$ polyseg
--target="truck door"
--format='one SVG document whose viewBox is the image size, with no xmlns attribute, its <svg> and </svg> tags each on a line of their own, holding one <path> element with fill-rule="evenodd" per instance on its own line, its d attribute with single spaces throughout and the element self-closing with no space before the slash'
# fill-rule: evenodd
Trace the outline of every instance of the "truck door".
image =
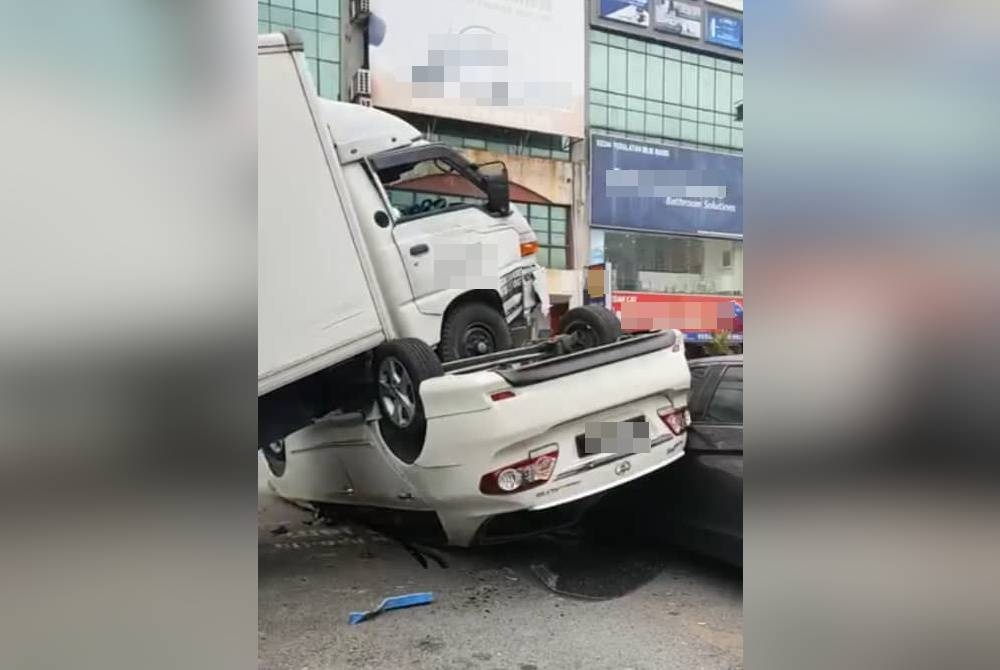
<svg viewBox="0 0 1000 670">
<path fill-rule="evenodd" d="M 518 233 L 509 225 L 504 217 L 487 211 L 485 194 L 477 183 L 474 171 L 451 149 L 442 145 L 423 145 L 381 154 L 371 162 L 386 189 L 398 196 L 406 196 L 410 203 L 397 207 L 393 222 L 393 237 L 404 266 L 418 310 L 431 314 L 440 314 L 456 295 L 472 289 L 498 290 L 503 270 L 520 262 Z M 432 188 L 445 188 L 456 195 L 410 196 L 428 181 Z"/>
</svg>

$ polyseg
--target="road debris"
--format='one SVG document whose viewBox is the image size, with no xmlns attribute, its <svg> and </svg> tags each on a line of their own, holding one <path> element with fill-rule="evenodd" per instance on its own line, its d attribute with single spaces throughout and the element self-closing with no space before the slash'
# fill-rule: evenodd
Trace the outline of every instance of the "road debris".
<svg viewBox="0 0 1000 670">
<path fill-rule="evenodd" d="M 354 625 L 370 619 L 384 611 L 395 609 L 399 609 L 428 604 L 433 603 L 433 594 L 430 592 L 422 592 L 389 597 L 385 598 L 377 607 L 371 610 L 362 612 L 350 612 L 348 624 Z"/>
</svg>

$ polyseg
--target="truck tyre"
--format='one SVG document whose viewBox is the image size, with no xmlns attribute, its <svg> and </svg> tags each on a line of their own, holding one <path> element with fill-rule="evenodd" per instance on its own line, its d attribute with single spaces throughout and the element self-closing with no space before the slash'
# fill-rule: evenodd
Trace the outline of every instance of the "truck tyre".
<svg viewBox="0 0 1000 670">
<path fill-rule="evenodd" d="M 406 463 L 413 463 L 421 454 L 426 430 L 426 417 L 418 389 L 424 380 L 443 375 L 442 365 L 432 349 L 423 341 L 411 338 L 402 338 L 385 343 L 376 349 L 374 357 L 374 375 L 377 401 L 381 415 L 379 427 L 383 440 L 395 456 Z"/>
<path fill-rule="evenodd" d="M 579 350 L 590 348 L 614 342 L 623 335 L 620 322 L 614 314 L 602 306 L 596 305 L 586 305 L 569 310 L 560 320 L 560 334 L 575 335 L 576 342 L 573 348 Z"/>
<path fill-rule="evenodd" d="M 457 306 L 450 312 L 444 321 L 439 349 L 441 360 L 447 362 L 486 354 L 512 348 L 512 338 L 509 326 L 501 313 L 491 306 L 481 302 L 469 302 Z"/>
</svg>

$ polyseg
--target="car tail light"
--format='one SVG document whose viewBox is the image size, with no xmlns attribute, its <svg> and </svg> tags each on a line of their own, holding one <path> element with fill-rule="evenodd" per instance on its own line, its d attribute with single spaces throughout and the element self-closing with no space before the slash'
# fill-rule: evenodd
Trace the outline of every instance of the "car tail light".
<svg viewBox="0 0 1000 670">
<path fill-rule="evenodd" d="M 691 418 L 690 413 L 687 408 L 664 408 L 657 411 L 658 416 L 674 435 L 681 435 L 691 424 Z"/>
<path fill-rule="evenodd" d="M 537 240 L 522 242 L 520 244 L 520 254 L 522 257 L 529 256 L 536 253 L 539 248 L 539 244 Z"/>
<path fill-rule="evenodd" d="M 540 485 L 548 481 L 554 472 L 558 456 L 558 445 L 550 445 L 529 452 L 529 458 L 516 462 L 483 475 L 480 482 L 480 491 L 485 494 L 494 495 L 500 495 L 520 492 Z"/>
<path fill-rule="evenodd" d="M 495 392 L 490 395 L 491 400 L 496 401 L 504 400 L 515 397 L 515 393 L 510 390 L 504 390 L 502 391 Z"/>
</svg>

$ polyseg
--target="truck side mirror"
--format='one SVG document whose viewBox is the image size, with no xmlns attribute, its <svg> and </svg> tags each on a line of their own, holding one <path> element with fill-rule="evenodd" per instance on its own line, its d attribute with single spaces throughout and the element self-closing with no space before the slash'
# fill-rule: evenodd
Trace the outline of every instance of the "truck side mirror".
<svg viewBox="0 0 1000 670">
<path fill-rule="evenodd" d="M 492 212 L 507 214 L 509 211 L 510 202 L 509 193 L 509 185 L 506 173 L 503 174 L 486 176 L 487 204 L 487 209 Z"/>
</svg>

